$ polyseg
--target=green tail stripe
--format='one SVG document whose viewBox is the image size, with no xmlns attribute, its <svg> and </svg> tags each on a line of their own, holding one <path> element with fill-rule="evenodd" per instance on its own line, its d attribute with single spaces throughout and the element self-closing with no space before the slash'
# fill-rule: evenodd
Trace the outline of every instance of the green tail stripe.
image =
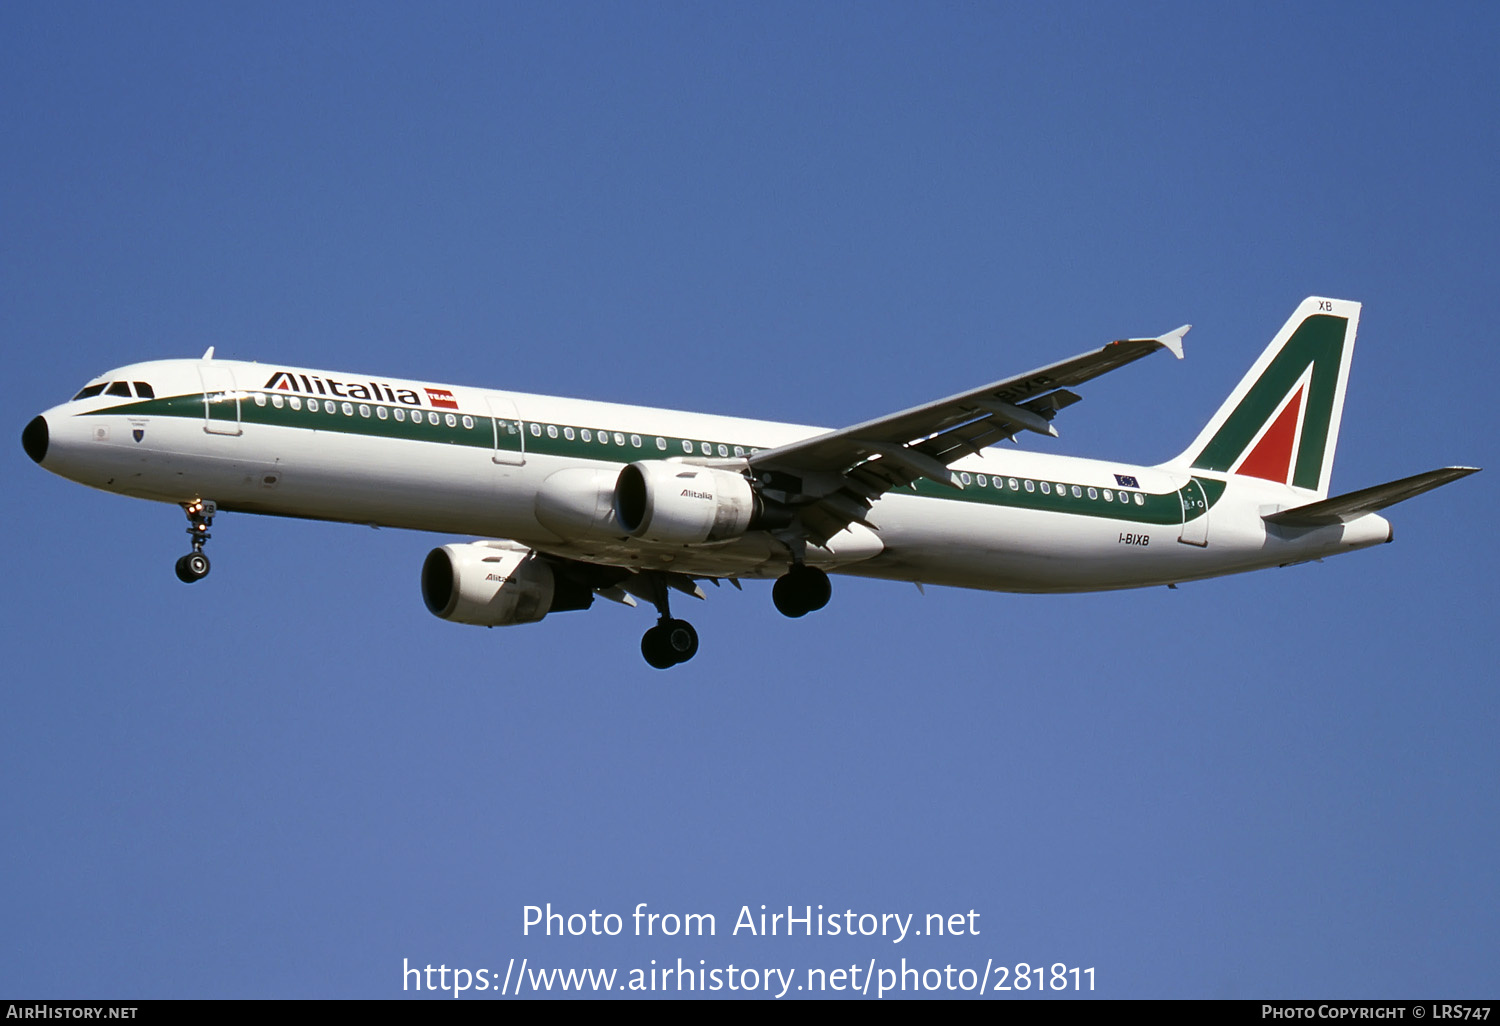
<svg viewBox="0 0 1500 1026">
<path fill-rule="evenodd" d="M 1293 483 L 1300 488 L 1317 489 L 1327 447 L 1348 322 L 1347 318 L 1322 314 L 1307 317 L 1191 464 L 1194 469 L 1227 472 L 1242 455 L 1311 362 L 1313 369 Z"/>
</svg>

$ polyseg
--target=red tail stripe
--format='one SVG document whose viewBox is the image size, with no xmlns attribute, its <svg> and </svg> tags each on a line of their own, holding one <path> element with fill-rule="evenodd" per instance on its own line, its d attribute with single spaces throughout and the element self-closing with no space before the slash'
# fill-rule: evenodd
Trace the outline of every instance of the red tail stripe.
<svg viewBox="0 0 1500 1026">
<path fill-rule="evenodd" d="M 1285 484 L 1288 480 L 1296 438 L 1296 432 L 1304 391 L 1300 387 L 1237 470 L 1239 474 L 1261 478 Z"/>
</svg>

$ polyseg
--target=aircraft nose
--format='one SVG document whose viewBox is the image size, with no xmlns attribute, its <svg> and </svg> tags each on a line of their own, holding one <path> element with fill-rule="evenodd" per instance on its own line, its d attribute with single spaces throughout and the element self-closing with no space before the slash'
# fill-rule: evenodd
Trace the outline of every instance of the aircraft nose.
<svg viewBox="0 0 1500 1026">
<path fill-rule="evenodd" d="M 49 440 L 49 431 L 45 416 L 38 415 L 23 428 L 22 439 L 22 446 L 26 453 L 38 464 L 42 462 L 47 452 Z"/>
</svg>

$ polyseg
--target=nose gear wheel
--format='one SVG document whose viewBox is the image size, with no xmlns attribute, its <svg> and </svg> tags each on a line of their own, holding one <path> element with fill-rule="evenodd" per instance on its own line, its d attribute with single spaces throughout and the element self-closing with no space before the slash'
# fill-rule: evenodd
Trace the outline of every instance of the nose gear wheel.
<svg viewBox="0 0 1500 1026">
<path fill-rule="evenodd" d="M 175 566 L 176 577 L 184 583 L 194 583 L 207 575 L 212 567 L 203 550 L 205 543 L 211 536 L 209 530 L 217 510 L 215 502 L 200 499 L 182 505 L 189 522 L 187 532 L 191 538 L 192 552 L 179 558 Z"/>
</svg>

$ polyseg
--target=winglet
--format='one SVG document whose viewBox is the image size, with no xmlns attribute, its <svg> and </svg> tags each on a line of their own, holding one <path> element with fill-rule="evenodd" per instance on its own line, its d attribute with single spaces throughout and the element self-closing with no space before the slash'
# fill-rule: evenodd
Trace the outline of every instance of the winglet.
<svg viewBox="0 0 1500 1026">
<path fill-rule="evenodd" d="M 210 345 L 206 350 L 201 359 L 205 361 L 211 360 L 214 358 L 215 346 Z"/>
<path fill-rule="evenodd" d="M 1185 324 L 1177 329 L 1155 339 L 1161 346 L 1167 349 L 1179 360 L 1184 359 L 1183 338 L 1192 327 L 1192 324 Z"/>
</svg>

